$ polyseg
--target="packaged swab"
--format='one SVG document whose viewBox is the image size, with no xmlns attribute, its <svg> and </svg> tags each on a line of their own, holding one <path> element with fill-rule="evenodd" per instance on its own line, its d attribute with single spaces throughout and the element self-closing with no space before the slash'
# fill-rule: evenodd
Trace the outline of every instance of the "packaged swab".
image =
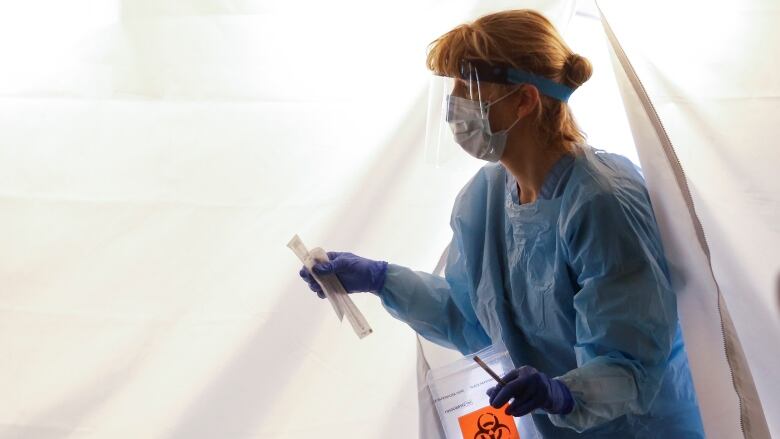
<svg viewBox="0 0 780 439">
<path fill-rule="evenodd" d="M 306 267 L 323 290 L 324 294 L 331 304 L 339 320 L 342 321 L 345 315 L 359 338 L 363 338 L 373 332 L 363 315 L 353 302 L 335 274 L 323 275 L 316 275 L 312 269 L 315 264 L 320 263 L 330 262 L 326 252 L 320 248 L 315 248 L 310 251 L 306 248 L 301 239 L 296 234 L 287 245 L 296 255 Z"/>
</svg>

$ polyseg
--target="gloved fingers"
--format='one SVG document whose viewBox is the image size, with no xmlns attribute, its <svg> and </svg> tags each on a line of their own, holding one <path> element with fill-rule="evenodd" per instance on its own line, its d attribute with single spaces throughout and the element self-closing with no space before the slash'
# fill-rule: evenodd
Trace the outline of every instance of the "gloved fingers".
<svg viewBox="0 0 780 439">
<path fill-rule="evenodd" d="M 314 270 L 316 274 L 325 274 L 336 273 L 353 272 L 357 268 L 359 269 L 363 263 L 369 261 L 353 254 L 345 252 L 329 252 L 330 262 L 323 262 L 315 265 Z"/>
<path fill-rule="evenodd" d="M 305 266 L 304 266 L 300 269 L 299 273 L 300 277 L 308 281 L 308 279 L 310 276 L 310 274 Z"/>
<path fill-rule="evenodd" d="M 504 406 L 508 401 L 514 397 L 513 388 L 510 387 L 511 383 L 497 389 L 493 396 L 491 397 L 489 402 L 492 407 L 497 408 Z"/>
<path fill-rule="evenodd" d="M 505 413 L 512 416 L 519 417 L 530 413 L 534 410 L 543 406 L 543 396 L 536 394 L 526 399 L 517 398 L 506 408 Z"/>
<path fill-rule="evenodd" d="M 513 369 L 502 377 L 502 380 L 507 383 L 508 383 L 518 378 L 518 377 L 520 373 L 520 369 Z"/>
<path fill-rule="evenodd" d="M 490 404 L 495 408 L 500 408 L 512 399 L 523 401 L 527 400 L 533 395 L 539 391 L 537 375 L 524 376 L 523 370 L 520 370 L 516 379 L 509 381 L 507 385 L 498 390 L 497 394 L 491 399 Z M 505 381 L 511 374 L 510 372 L 504 379 Z"/>
<path fill-rule="evenodd" d="M 520 378 L 525 378 L 539 373 L 535 368 L 526 365 L 514 370 L 515 373 L 516 371 L 516 375 L 515 379 Z"/>
<path fill-rule="evenodd" d="M 318 263 L 313 266 L 313 272 L 318 275 L 325 275 L 330 274 L 334 272 L 334 268 L 332 263 L 330 262 L 326 262 L 324 263 Z"/>
<path fill-rule="evenodd" d="M 498 405 L 493 404 L 494 399 L 500 390 L 504 388 L 504 385 L 498 383 L 498 385 L 488 390 L 489 402 L 491 405 L 497 408 L 501 407 L 504 404 Z M 513 369 L 502 377 L 502 380 L 507 383 L 509 383 L 517 378 L 519 373 L 517 369 Z"/>
<path fill-rule="evenodd" d="M 316 281 L 312 279 L 308 284 L 309 288 L 314 292 L 318 293 L 318 295 L 323 294 L 322 288 L 321 287 Z"/>
<path fill-rule="evenodd" d="M 547 397 L 547 393 L 541 378 L 536 371 L 533 375 L 522 377 L 522 376 L 512 383 L 516 385 L 515 396 L 515 400 L 523 401 L 536 399 L 541 397 L 543 399 Z"/>
<path fill-rule="evenodd" d="M 342 256 L 346 252 L 341 252 L 329 251 L 328 253 L 327 251 L 328 258 L 332 261 Z"/>
<path fill-rule="evenodd" d="M 312 268 L 313 272 L 318 275 L 325 275 L 333 273 L 339 267 L 338 260 L 339 258 L 346 253 L 342 252 L 337 252 L 331 251 L 327 253 L 329 261 L 316 262 Z"/>
<path fill-rule="evenodd" d="M 300 278 L 303 278 L 313 292 L 317 293 L 318 297 L 323 298 L 324 300 L 325 296 L 320 286 L 305 266 L 299 271 Z"/>
</svg>

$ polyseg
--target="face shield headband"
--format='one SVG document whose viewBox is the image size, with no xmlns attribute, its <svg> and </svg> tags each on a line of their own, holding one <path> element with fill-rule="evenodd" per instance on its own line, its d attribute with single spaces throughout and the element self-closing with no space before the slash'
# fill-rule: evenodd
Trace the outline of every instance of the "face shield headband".
<svg viewBox="0 0 780 439">
<path fill-rule="evenodd" d="M 493 64 L 489 64 L 478 60 L 462 60 L 459 71 L 461 79 L 470 83 L 476 83 L 485 82 L 509 85 L 526 84 L 534 85 L 541 93 L 547 96 L 566 103 L 573 92 L 573 89 L 544 77 L 511 67 Z"/>
</svg>

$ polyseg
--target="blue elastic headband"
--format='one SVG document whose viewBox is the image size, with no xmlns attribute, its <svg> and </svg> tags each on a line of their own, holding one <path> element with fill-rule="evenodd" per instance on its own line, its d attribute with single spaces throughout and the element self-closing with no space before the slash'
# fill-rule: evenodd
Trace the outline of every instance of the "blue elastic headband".
<svg viewBox="0 0 780 439">
<path fill-rule="evenodd" d="M 474 79 L 472 74 L 480 81 L 505 84 L 529 84 L 533 85 L 543 94 L 566 103 L 574 90 L 566 86 L 544 77 L 528 72 L 516 69 L 512 67 L 494 64 L 490 64 L 480 60 L 461 60 L 460 73 L 461 78 L 467 80 Z"/>
<path fill-rule="evenodd" d="M 518 70 L 511 68 L 507 68 L 507 78 L 511 83 L 518 84 L 525 83 L 533 85 L 543 94 L 566 103 L 573 92 L 573 89 L 544 77 L 527 72 Z"/>
</svg>

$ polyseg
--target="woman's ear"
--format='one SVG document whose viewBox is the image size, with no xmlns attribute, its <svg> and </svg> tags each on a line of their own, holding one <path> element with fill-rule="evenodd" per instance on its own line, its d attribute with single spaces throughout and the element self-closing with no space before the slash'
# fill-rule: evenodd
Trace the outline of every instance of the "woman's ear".
<svg viewBox="0 0 780 439">
<path fill-rule="evenodd" d="M 523 119 L 528 115 L 535 112 L 539 105 L 541 105 L 539 90 L 535 86 L 528 84 L 523 84 L 518 92 L 517 117 L 519 119 Z"/>
</svg>

